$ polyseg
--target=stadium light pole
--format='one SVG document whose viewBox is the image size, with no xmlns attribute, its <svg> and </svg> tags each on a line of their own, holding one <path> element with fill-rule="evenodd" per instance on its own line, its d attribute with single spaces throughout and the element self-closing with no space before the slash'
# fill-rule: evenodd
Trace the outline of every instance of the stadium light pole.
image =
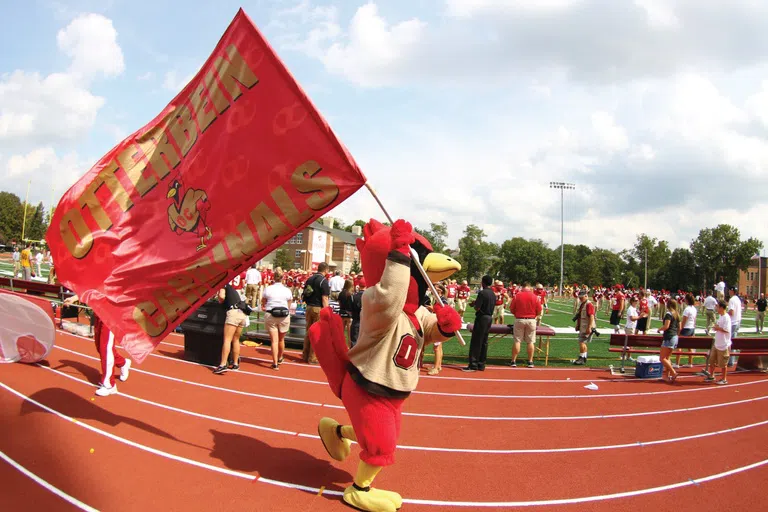
<svg viewBox="0 0 768 512">
<path fill-rule="evenodd" d="M 563 182 L 550 182 L 550 189 L 559 189 L 561 193 L 561 241 L 560 276 L 560 281 L 559 290 L 562 297 L 563 294 L 564 263 L 564 208 L 563 204 L 564 196 L 564 190 L 575 190 L 575 184 Z"/>
</svg>

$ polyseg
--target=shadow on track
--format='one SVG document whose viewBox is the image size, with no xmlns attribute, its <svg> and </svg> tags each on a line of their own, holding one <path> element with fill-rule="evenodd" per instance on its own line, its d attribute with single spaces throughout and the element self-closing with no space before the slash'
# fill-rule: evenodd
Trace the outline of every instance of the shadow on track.
<svg viewBox="0 0 768 512">
<path fill-rule="evenodd" d="M 299 449 L 272 447 L 256 438 L 210 429 L 214 445 L 211 456 L 223 462 L 226 467 L 237 471 L 254 472 L 265 478 L 293 482 L 314 487 L 324 486 L 329 489 L 341 490 L 352 482 L 352 475 L 346 471 L 335 466 L 328 460 L 319 459 Z"/>
</svg>

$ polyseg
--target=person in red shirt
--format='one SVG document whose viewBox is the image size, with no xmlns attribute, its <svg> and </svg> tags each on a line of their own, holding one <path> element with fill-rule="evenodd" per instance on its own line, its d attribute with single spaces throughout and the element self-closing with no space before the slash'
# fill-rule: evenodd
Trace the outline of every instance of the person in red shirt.
<svg viewBox="0 0 768 512">
<path fill-rule="evenodd" d="M 241 274 L 234 276 L 232 280 L 229 283 L 237 293 L 244 302 L 245 300 L 245 282 L 246 272 L 242 272 Z"/>
<path fill-rule="evenodd" d="M 455 304 L 457 295 L 458 286 L 455 280 L 448 280 L 446 287 L 446 296 L 447 302 L 450 307 L 455 308 Z"/>
<path fill-rule="evenodd" d="M 496 281 L 495 286 L 491 287 L 496 298 L 493 316 L 493 324 L 504 324 L 504 307 L 508 294 L 501 281 Z"/>
<path fill-rule="evenodd" d="M 469 297 L 470 297 L 471 291 L 467 281 L 463 280 L 461 285 L 457 287 L 457 294 L 456 309 L 459 314 L 462 318 L 466 310 Z"/>
<path fill-rule="evenodd" d="M 612 298 L 612 308 L 610 320 L 610 324 L 614 327 L 614 333 L 619 333 L 621 320 L 625 307 L 625 296 L 618 285 L 616 285 L 614 294 Z"/>
<path fill-rule="evenodd" d="M 641 334 L 645 335 L 650 327 L 650 314 L 651 316 L 648 297 L 650 296 L 650 292 L 641 290 L 638 295 L 639 297 L 639 306 L 638 308 L 639 318 L 637 322 L 636 334 Z"/>
<path fill-rule="evenodd" d="M 513 329 L 514 341 L 511 366 L 516 367 L 516 360 L 521 348 L 522 341 L 527 342 L 528 367 L 533 369 L 534 365 L 533 359 L 535 354 L 535 338 L 537 323 L 537 319 L 541 313 L 543 308 L 540 298 L 532 291 L 529 283 L 525 283 L 522 291 L 516 294 L 515 298 L 511 302 L 510 311 L 515 317 L 515 321 Z"/>
</svg>

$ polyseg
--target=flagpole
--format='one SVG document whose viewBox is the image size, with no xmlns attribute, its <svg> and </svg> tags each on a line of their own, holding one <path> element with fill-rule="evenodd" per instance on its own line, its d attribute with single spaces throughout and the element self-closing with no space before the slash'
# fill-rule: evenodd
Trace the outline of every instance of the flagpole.
<svg viewBox="0 0 768 512">
<path fill-rule="evenodd" d="M 28 185 L 25 201 L 24 210 L 23 222 L 22 233 L 22 245 L 25 241 L 25 225 L 26 221 L 27 211 L 29 192 L 31 184 L 31 180 L 29 180 Z"/>
<path fill-rule="evenodd" d="M 426 282 L 435 300 L 439 300 L 439 295 L 434 285 L 422 265 L 414 249 L 411 247 L 412 260 L 415 262 L 420 273 Z M 374 190 L 370 184 L 366 181 L 365 185 L 375 200 L 390 223 L 390 224 L 394 224 L 394 222 Z M 462 346 L 465 346 L 466 344 L 459 330 L 454 333 Z"/>
</svg>

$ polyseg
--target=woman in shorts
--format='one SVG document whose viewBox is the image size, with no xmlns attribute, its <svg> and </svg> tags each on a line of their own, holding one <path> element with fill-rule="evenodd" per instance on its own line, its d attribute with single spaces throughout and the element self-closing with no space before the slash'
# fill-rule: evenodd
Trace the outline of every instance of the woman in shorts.
<svg viewBox="0 0 768 512">
<path fill-rule="evenodd" d="M 241 308 L 244 304 L 239 294 L 228 282 L 218 293 L 218 300 L 224 304 L 226 311 L 226 315 L 223 338 L 222 353 L 220 365 L 212 371 L 216 374 L 222 374 L 230 369 L 235 371 L 239 369 L 240 359 L 240 337 L 242 330 L 245 326 L 247 317 Z M 227 368 L 230 352 L 232 352 L 232 359 L 233 363 Z"/>
<path fill-rule="evenodd" d="M 344 284 L 344 286 L 338 297 L 339 307 L 339 313 L 342 318 L 343 324 L 343 330 L 347 337 L 347 347 L 351 346 L 351 330 L 353 304 L 352 299 L 354 292 L 354 281 L 351 279 L 347 279 Z"/>
<path fill-rule="evenodd" d="M 696 319 L 698 312 L 695 306 L 695 299 L 691 293 L 687 293 L 685 297 L 686 306 L 682 314 L 680 336 L 686 337 L 689 336 L 694 336 L 695 332 Z M 693 355 L 688 356 L 688 368 L 693 367 Z M 679 367 L 681 355 L 677 354 L 675 366 Z M 689 352 L 696 353 L 695 349 L 689 349 Z"/>
<path fill-rule="evenodd" d="M 674 382 L 678 375 L 673 366 L 670 360 L 671 353 L 677 347 L 680 318 L 678 311 L 677 312 L 678 305 L 676 300 L 670 299 L 666 304 L 667 311 L 663 318 L 663 323 L 662 327 L 658 329 L 658 333 L 663 333 L 663 338 L 660 353 L 660 359 L 664 367 L 667 371 L 667 379 L 670 383 Z"/>
<path fill-rule="evenodd" d="M 262 296 L 262 309 L 265 313 L 265 327 L 270 337 L 273 362 L 271 368 L 277 371 L 284 358 L 285 344 L 285 336 L 290 327 L 290 306 L 293 300 L 293 295 L 290 289 L 283 284 L 284 274 L 281 269 L 277 269 L 274 274 L 274 283 L 265 289 Z"/>
</svg>

